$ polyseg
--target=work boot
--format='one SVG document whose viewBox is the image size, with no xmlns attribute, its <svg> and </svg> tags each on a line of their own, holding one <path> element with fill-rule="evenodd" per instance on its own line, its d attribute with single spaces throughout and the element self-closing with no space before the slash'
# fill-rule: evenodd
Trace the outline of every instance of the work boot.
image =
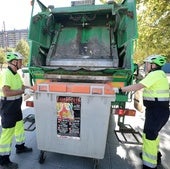
<svg viewBox="0 0 170 169">
<path fill-rule="evenodd" d="M 157 169 L 157 167 L 153 168 L 151 168 L 145 165 L 143 165 L 142 169 Z"/>
<path fill-rule="evenodd" d="M 11 162 L 9 162 L 6 164 L 0 165 L 0 169 L 18 169 L 18 164 L 10 161 Z"/>
<path fill-rule="evenodd" d="M 160 165 L 161 164 L 161 160 L 162 154 L 159 152 L 158 151 L 157 158 L 157 165 Z M 142 160 L 142 151 L 139 155 Z"/>
<path fill-rule="evenodd" d="M 15 148 L 16 146 L 16 154 L 24 153 L 28 152 L 32 152 L 32 148 L 26 147 L 24 144 L 24 143 L 20 145 L 16 145 Z"/>
<path fill-rule="evenodd" d="M 161 164 L 161 160 L 162 154 L 159 152 L 158 151 L 157 158 L 157 165 L 160 165 Z"/>
</svg>

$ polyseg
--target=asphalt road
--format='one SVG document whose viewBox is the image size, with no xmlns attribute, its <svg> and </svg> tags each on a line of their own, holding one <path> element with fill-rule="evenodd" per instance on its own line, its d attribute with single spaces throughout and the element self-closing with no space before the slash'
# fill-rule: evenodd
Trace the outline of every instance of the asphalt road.
<svg viewBox="0 0 170 169">
<path fill-rule="evenodd" d="M 118 141 L 115 135 L 114 131 L 115 127 L 117 130 L 117 116 L 112 114 L 111 116 L 107 140 L 106 144 L 105 155 L 103 159 L 98 160 L 85 157 L 80 157 L 69 155 L 58 153 L 52 151 L 48 152 L 44 152 L 44 163 L 40 164 L 41 151 L 37 145 L 36 133 L 36 129 L 32 131 L 26 131 L 26 145 L 33 148 L 33 152 L 24 154 L 15 154 L 14 143 L 11 156 L 11 160 L 17 162 L 19 165 L 19 169 L 78 169 L 94 169 L 97 161 L 97 168 L 100 169 L 140 169 L 142 163 L 139 154 L 141 151 L 141 145 L 131 144 L 123 144 Z M 162 154 L 162 165 L 157 169 L 170 169 L 170 159 L 169 161 L 170 153 L 170 120 L 166 125 L 160 133 L 161 142 L 160 146 L 160 150 Z M 124 120 L 126 124 L 130 124 L 137 131 L 142 132 L 143 125 L 144 119 L 144 113 L 137 112 L 136 117 L 128 117 Z M 23 101 L 23 113 L 24 117 L 30 114 L 34 114 L 36 113 L 34 108 L 26 107 Z M 134 106 L 130 103 L 129 107 L 131 108 Z M 46 135 L 44 135 L 44 139 L 46 139 Z M 41 122 L 44 123 L 46 119 Z M 26 123 L 24 127 L 27 127 Z M 95 132 L 94 137 L 95 139 Z M 53 124 L 48 124 L 51 125 Z M 50 137 L 49 140 L 50 142 Z M 56 138 L 51 138 L 54 139 Z"/>
</svg>

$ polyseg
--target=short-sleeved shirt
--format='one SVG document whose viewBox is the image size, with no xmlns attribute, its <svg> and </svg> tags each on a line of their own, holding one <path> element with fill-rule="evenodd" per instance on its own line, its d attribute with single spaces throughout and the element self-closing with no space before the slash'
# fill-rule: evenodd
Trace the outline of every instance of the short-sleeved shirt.
<svg viewBox="0 0 170 169">
<path fill-rule="evenodd" d="M 10 128 L 15 127 L 17 121 L 23 120 L 22 119 L 22 111 L 21 109 L 22 99 L 21 95 L 17 95 L 21 97 L 16 98 L 18 99 L 12 100 L 7 100 L 10 98 L 9 96 L 8 99 L 5 99 L 6 97 L 0 100 L 0 111 L 2 128 Z M 18 90 L 22 89 L 22 87 L 23 83 L 21 78 L 19 74 L 17 73 L 11 72 L 13 71 L 9 69 L 11 68 L 8 68 L 1 73 L 0 78 L 0 89 L 4 86 L 8 86 L 13 90 Z M 1 90 L 0 91 L 0 96 L 4 96 L 2 90 Z M 14 96 L 10 96 L 12 97 Z"/>
<path fill-rule="evenodd" d="M 144 85 L 145 87 L 143 93 L 143 97 L 146 98 L 169 98 L 169 85 L 167 77 L 165 73 L 161 70 L 155 70 L 157 71 L 150 72 L 144 79 L 139 82 L 140 83 Z"/>
<path fill-rule="evenodd" d="M 3 86 L 9 86 L 11 90 L 17 90 L 22 89 L 22 87 L 23 83 L 21 78 L 19 74 L 18 73 L 14 74 L 11 70 L 8 69 L 4 70 L 2 73 L 1 71 L 0 80 L 0 88 L 2 89 Z M 0 96 L 4 96 L 2 90 L 0 92 Z"/>
</svg>

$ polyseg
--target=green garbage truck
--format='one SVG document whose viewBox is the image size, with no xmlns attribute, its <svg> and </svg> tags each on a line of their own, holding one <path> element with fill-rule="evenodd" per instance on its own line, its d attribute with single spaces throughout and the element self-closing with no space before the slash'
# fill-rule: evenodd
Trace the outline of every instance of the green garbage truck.
<svg viewBox="0 0 170 169">
<path fill-rule="evenodd" d="M 130 110 L 126 108 L 126 103 L 132 100 L 131 94 L 127 93 L 115 93 L 113 88 L 119 88 L 133 83 L 137 70 L 137 66 L 133 60 L 134 51 L 137 37 L 137 27 L 136 4 L 135 0 L 110 1 L 105 3 L 97 3 L 93 0 L 79 0 L 67 2 L 66 6 L 58 7 L 57 0 L 55 6 L 50 4 L 46 5 L 42 2 L 38 0 L 32 0 L 32 10 L 29 31 L 29 35 L 30 53 L 28 67 L 31 83 L 34 87 L 35 91 L 33 102 L 34 101 L 37 138 L 38 142 L 38 146 L 41 151 L 40 162 L 44 162 L 44 151 L 52 151 L 62 153 L 101 159 L 104 157 L 108 129 L 111 112 L 118 115 L 118 122 L 119 130 L 115 130 L 115 134 L 121 133 L 122 134 L 128 133 L 139 134 L 133 128 L 129 127 L 124 124 L 124 119 L 126 115 L 135 115 L 134 110 Z M 122 143 L 130 143 L 126 139 L 123 141 L 118 138 Z M 137 137 L 135 143 L 139 143 Z M 53 137 L 52 141 L 48 140 Z"/>
</svg>

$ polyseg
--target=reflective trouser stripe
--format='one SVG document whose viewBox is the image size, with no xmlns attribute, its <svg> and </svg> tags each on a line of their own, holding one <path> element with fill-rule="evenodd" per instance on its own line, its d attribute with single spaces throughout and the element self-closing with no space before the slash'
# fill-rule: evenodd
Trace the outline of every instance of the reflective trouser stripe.
<svg viewBox="0 0 170 169">
<path fill-rule="evenodd" d="M 0 155 L 10 155 L 11 150 L 11 146 L 13 137 L 15 130 L 14 126 L 13 128 L 9 128 L 5 129 L 7 128 L 2 128 L 1 136 L 0 141 Z"/>
<path fill-rule="evenodd" d="M 16 143 L 19 144 L 21 144 L 25 142 L 25 137 L 23 125 L 23 120 L 17 122 L 15 127 L 11 128 L 2 128 L 2 130 L 0 140 L 0 155 L 10 155 L 11 150 L 11 146 L 14 134 L 15 134 Z"/>
<path fill-rule="evenodd" d="M 150 101 L 157 101 L 155 100 L 160 101 L 169 101 L 170 99 L 168 98 L 153 98 L 147 97 L 143 97 L 143 100 Z"/>
<path fill-rule="evenodd" d="M 16 142 L 17 144 L 21 144 L 25 142 L 25 136 L 24 127 L 23 120 L 20 121 L 19 120 L 16 124 L 15 129 L 15 136 Z"/>
<path fill-rule="evenodd" d="M 8 97 L 0 96 L 0 100 L 9 100 L 10 101 L 18 99 L 22 97 L 22 95 L 18 95 L 16 96 L 12 96 Z"/>
<path fill-rule="evenodd" d="M 142 154 L 143 164 L 151 168 L 155 168 L 157 165 L 157 155 L 159 147 L 159 139 L 157 136 L 156 140 L 150 140 L 146 139 L 146 135 L 144 133 L 143 135 L 143 143 Z"/>
</svg>

